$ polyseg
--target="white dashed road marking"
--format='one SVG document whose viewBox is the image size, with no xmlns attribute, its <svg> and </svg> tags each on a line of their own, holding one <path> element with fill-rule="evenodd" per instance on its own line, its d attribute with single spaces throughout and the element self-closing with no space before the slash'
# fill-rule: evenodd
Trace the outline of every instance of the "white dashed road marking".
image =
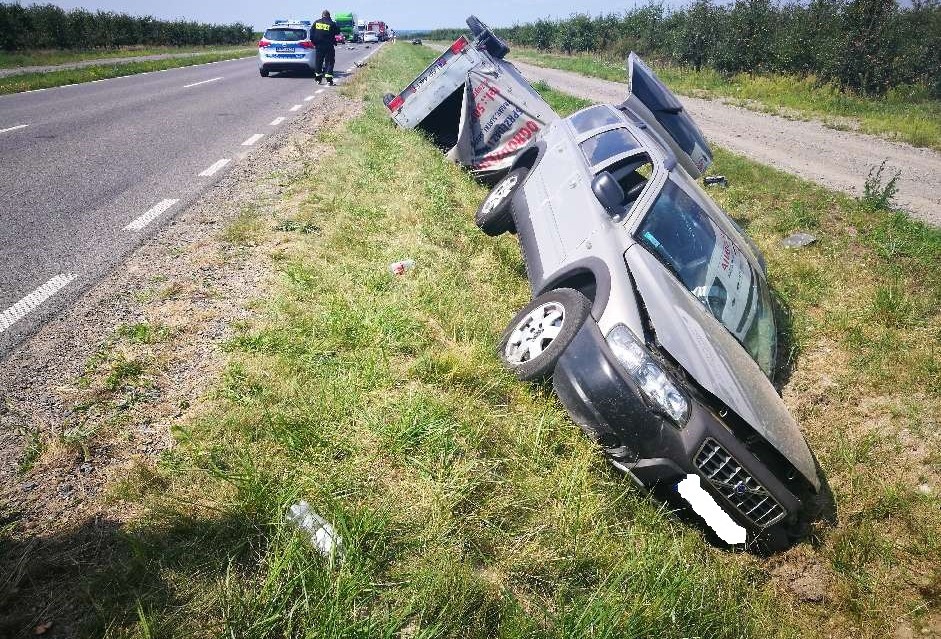
<svg viewBox="0 0 941 639">
<path fill-rule="evenodd" d="M 304 102 L 308 102 L 314 99 L 314 97 L 316 96 L 312 95 L 304 98 Z"/>
<path fill-rule="evenodd" d="M 285 121 L 285 117 L 276 117 L 270 124 L 270 126 L 277 126 L 281 124 L 281 123 Z"/>
<path fill-rule="evenodd" d="M 0 129 L 0 133 L 12 132 L 13 131 L 25 128 L 29 126 L 28 124 L 22 124 L 24 125 L 19 125 L 3 129 Z"/>
<path fill-rule="evenodd" d="M 320 94 L 324 92 L 326 90 L 321 88 L 314 93 L 316 94 Z"/>
<path fill-rule="evenodd" d="M 299 104 L 292 106 L 288 111 L 295 112 L 301 109 L 303 105 Z"/>
<path fill-rule="evenodd" d="M 123 229 L 127 231 L 138 231 L 142 230 L 162 214 L 180 201 L 177 199 L 165 199 L 152 208 L 135 219 Z"/>
<path fill-rule="evenodd" d="M 209 83 L 218 81 L 224 78 L 220 77 L 217 77 L 211 79 L 190 84 L 184 86 L 183 88 L 189 88 Z"/>
<path fill-rule="evenodd" d="M 261 134 L 255 134 L 242 143 L 242 146 L 252 146 L 261 139 L 265 135 Z"/>
<path fill-rule="evenodd" d="M 218 161 L 199 174 L 202 177 L 208 177 L 213 175 L 224 167 L 229 163 L 230 163 L 231 159 L 224 158 Z"/>
<path fill-rule="evenodd" d="M 73 281 L 77 276 L 73 274 L 61 274 L 52 278 L 7 309 L 0 314 L 0 333 L 9 329 L 12 325 L 32 311 Z"/>
</svg>

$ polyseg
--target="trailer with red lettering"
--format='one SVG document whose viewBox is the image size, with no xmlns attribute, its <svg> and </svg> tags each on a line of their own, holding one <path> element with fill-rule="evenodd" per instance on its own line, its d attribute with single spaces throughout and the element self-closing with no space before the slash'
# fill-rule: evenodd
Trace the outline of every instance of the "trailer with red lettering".
<svg viewBox="0 0 941 639">
<path fill-rule="evenodd" d="M 513 163 L 515 157 L 538 138 L 547 125 L 559 117 L 512 64 L 503 59 L 509 50 L 506 44 L 472 15 L 467 21 L 475 37 L 473 42 L 463 35 L 403 90 L 398 95 L 386 94 L 385 103 L 398 127 L 422 129 L 453 160 L 467 167 L 479 178 L 488 182 L 501 177 Z"/>
</svg>

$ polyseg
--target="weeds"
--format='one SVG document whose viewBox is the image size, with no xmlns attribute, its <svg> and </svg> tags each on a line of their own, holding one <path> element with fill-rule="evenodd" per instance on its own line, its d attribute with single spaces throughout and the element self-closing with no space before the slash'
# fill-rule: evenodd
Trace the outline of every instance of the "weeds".
<svg viewBox="0 0 941 639">
<path fill-rule="evenodd" d="M 878 167 L 871 167 L 864 185 L 864 191 L 861 201 L 864 207 L 871 211 L 887 211 L 892 210 L 894 198 L 898 190 L 897 183 L 901 175 L 901 170 L 896 170 L 895 174 L 887 178 L 884 174 L 887 160 L 883 160 Z"/>
</svg>

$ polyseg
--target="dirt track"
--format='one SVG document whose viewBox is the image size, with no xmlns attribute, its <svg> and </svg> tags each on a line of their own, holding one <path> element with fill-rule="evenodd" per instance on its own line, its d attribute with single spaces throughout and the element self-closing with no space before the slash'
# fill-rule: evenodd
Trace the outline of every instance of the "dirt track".
<svg viewBox="0 0 941 639">
<path fill-rule="evenodd" d="M 792 120 L 714 101 L 683 96 L 682 101 L 709 140 L 719 146 L 832 189 L 859 196 L 871 168 L 886 159 L 887 173 L 901 170 L 896 204 L 911 213 L 915 218 L 941 227 L 941 154 L 931 150 L 918 148 L 869 135 L 831 129 L 815 121 Z M 531 82 L 542 81 L 557 89 L 589 100 L 617 103 L 623 101 L 627 92 L 626 84 L 588 77 L 574 73 L 513 61 L 519 69 Z"/>
</svg>

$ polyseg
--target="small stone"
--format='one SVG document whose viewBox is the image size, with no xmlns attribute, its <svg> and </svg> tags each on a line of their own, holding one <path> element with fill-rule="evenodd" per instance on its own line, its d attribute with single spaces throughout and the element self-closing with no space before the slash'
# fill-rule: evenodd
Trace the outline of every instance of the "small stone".
<svg viewBox="0 0 941 639">
<path fill-rule="evenodd" d="M 811 234 L 800 232 L 791 235 L 781 240 L 780 243 L 784 248 L 802 248 L 816 242 L 817 238 Z"/>
<path fill-rule="evenodd" d="M 80 467 L 80 472 L 83 474 L 88 474 L 92 472 L 93 472 L 94 468 L 92 464 L 87 462 L 84 462 Z"/>
<path fill-rule="evenodd" d="M 927 484 L 922 484 L 918 486 L 918 489 L 922 494 L 929 495 L 933 493 L 933 490 L 931 486 Z"/>
</svg>

